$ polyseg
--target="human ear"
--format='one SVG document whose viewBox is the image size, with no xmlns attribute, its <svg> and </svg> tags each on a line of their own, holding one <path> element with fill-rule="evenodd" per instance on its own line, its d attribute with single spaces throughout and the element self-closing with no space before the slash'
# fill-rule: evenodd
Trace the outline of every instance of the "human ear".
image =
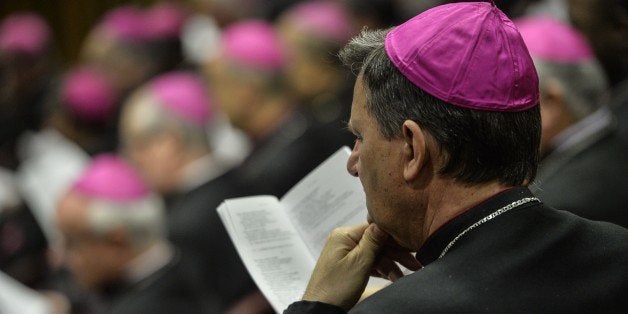
<svg viewBox="0 0 628 314">
<path fill-rule="evenodd" d="M 425 136 L 420 126 L 415 122 L 411 120 L 407 120 L 402 124 L 403 146 L 403 156 L 404 168 L 403 175 L 405 180 L 409 182 L 416 180 L 426 162 L 427 155 L 426 140 Z"/>
</svg>

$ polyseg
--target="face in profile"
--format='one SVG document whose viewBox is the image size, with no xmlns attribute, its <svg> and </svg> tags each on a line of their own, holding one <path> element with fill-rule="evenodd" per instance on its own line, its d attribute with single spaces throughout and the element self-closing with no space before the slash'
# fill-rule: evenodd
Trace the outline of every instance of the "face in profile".
<svg viewBox="0 0 628 314">
<path fill-rule="evenodd" d="M 56 219 L 64 241 L 65 258 L 72 273 L 78 283 L 85 288 L 93 290 L 99 290 L 118 279 L 122 271 L 117 259 L 119 253 L 117 244 L 105 237 L 94 234 L 88 227 L 88 220 L 87 209 L 89 205 L 89 200 L 75 193 L 69 193 L 62 198 L 58 206 Z"/>
<path fill-rule="evenodd" d="M 168 194 L 176 188 L 176 175 L 181 159 L 181 149 L 176 137 L 162 128 L 156 129 L 150 125 L 161 118 L 156 116 L 156 110 L 151 110 L 151 106 L 159 106 L 153 100 L 144 93 L 140 92 L 132 97 L 124 107 L 120 122 L 120 134 L 123 145 L 123 151 L 125 155 L 154 189 L 163 194 Z"/>
<path fill-rule="evenodd" d="M 376 119 L 366 110 L 366 92 L 360 75 L 356 81 L 349 125 L 350 129 L 357 138 L 348 161 L 347 168 L 352 175 L 358 176 L 366 194 L 366 203 L 369 216 L 369 222 L 373 222 L 392 236 L 399 244 L 403 245 L 405 236 L 399 232 L 404 230 L 403 226 L 406 221 L 403 209 L 408 207 L 403 205 L 403 197 L 399 191 L 405 183 L 403 177 L 403 165 L 401 151 L 401 139 L 386 139 L 378 128 Z"/>
</svg>

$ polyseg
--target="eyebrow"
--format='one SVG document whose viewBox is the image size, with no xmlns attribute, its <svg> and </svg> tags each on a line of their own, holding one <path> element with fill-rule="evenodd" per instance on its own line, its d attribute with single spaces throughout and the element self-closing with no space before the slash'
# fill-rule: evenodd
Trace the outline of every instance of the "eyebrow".
<svg viewBox="0 0 628 314">
<path fill-rule="evenodd" d="M 352 133 L 355 133 L 356 132 L 354 128 L 351 123 L 351 120 L 350 120 L 346 123 L 345 128 L 345 129 Z"/>
</svg>

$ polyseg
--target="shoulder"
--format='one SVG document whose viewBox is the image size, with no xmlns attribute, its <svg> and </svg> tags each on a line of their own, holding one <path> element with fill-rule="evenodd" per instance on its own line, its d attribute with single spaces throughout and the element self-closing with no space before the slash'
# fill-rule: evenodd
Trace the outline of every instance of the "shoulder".
<svg viewBox="0 0 628 314">
<path fill-rule="evenodd" d="M 422 269 L 397 281 L 358 304 L 352 312 L 360 313 L 391 312 L 405 313 L 426 312 L 440 313 L 445 312 L 574 312 L 623 311 L 628 310 L 628 301 L 624 298 L 628 293 L 628 246 L 628 230 L 612 224 L 586 220 L 569 213 L 553 210 L 540 204 L 500 216 L 468 233 L 458 241 L 446 255 Z"/>
</svg>

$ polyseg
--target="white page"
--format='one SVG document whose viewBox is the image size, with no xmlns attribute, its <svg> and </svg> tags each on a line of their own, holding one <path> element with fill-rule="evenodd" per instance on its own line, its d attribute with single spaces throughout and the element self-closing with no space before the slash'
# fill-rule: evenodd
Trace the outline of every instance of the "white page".
<svg viewBox="0 0 628 314">
<path fill-rule="evenodd" d="M 364 192 L 359 179 L 349 174 L 346 169 L 346 164 L 351 151 L 347 146 L 340 149 L 293 187 L 281 200 L 289 218 L 307 246 L 314 260 L 317 260 L 329 234 L 335 227 L 354 225 L 366 222 L 367 215 Z"/>
<path fill-rule="evenodd" d="M 28 288 L 4 273 L 0 271 L 0 313 L 44 314 L 51 313 L 53 308 L 51 302 L 41 294 Z"/>
<path fill-rule="evenodd" d="M 314 267 L 315 261 L 282 209 L 281 205 L 274 196 L 254 196 L 227 200 L 217 208 L 218 212 L 241 258 L 255 282 L 277 312 L 281 312 L 291 303 L 301 298 Z"/>
</svg>

